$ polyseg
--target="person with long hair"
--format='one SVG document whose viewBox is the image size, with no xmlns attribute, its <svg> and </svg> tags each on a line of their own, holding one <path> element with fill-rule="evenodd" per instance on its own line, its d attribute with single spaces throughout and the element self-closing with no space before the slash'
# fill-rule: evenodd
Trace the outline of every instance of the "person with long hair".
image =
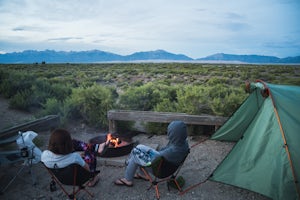
<svg viewBox="0 0 300 200">
<path fill-rule="evenodd" d="M 102 155 L 105 151 L 109 144 L 109 141 L 99 144 L 94 144 L 86 143 L 82 141 L 71 138 L 71 134 L 67 130 L 63 129 L 55 129 L 51 134 L 48 145 L 48 149 L 43 152 L 41 156 L 41 161 L 49 168 L 54 168 L 54 166 L 59 168 L 63 168 L 71 164 L 78 164 L 83 167 L 87 170 L 96 173 L 97 161 L 96 156 L 98 154 Z M 100 178 L 99 172 L 93 179 L 89 184 L 90 187 L 96 185 Z M 74 151 L 85 151 L 82 155 Z"/>
</svg>

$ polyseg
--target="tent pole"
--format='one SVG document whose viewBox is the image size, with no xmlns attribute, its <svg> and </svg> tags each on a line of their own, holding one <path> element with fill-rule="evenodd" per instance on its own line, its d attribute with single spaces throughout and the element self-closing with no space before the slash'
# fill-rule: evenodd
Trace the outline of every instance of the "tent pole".
<svg viewBox="0 0 300 200">
<path fill-rule="evenodd" d="M 293 163 L 291 159 L 290 153 L 286 139 L 284 131 L 282 127 L 281 121 L 276 107 L 275 102 L 271 93 L 271 92 L 267 86 L 263 81 L 259 80 L 259 81 L 266 87 L 264 88 L 268 90 L 268 94 L 272 101 L 273 106 L 274 110 L 279 126 L 282 138 L 284 142 L 284 147 L 286 151 L 287 155 L 290 165 L 290 166 L 294 180 L 295 185 L 297 193 L 298 193 L 298 197 L 300 197 L 300 194 L 299 183 L 296 176 L 295 171 L 295 169 Z"/>
</svg>

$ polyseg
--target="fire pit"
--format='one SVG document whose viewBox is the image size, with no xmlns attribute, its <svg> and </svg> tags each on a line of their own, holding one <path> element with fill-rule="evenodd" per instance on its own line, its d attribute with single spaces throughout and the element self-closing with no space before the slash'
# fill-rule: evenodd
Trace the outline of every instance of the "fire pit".
<svg viewBox="0 0 300 200">
<path fill-rule="evenodd" d="M 104 142 L 108 140 L 110 140 L 110 142 L 109 146 L 106 151 L 101 157 L 118 157 L 123 156 L 129 154 L 134 146 L 134 142 L 129 138 L 116 134 L 112 134 L 108 133 L 110 134 L 101 135 L 93 138 L 88 141 L 93 144 L 99 144 Z"/>
</svg>

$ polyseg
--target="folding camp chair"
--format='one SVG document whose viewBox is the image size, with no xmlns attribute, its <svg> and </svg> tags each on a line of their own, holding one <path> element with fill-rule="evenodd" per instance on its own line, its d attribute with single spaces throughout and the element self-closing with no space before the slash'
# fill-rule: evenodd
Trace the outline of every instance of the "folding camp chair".
<svg viewBox="0 0 300 200">
<path fill-rule="evenodd" d="M 182 186 L 178 180 L 177 177 L 179 172 L 187 157 L 189 153 L 189 151 L 187 154 L 182 161 L 182 162 L 177 165 L 175 165 L 172 163 L 168 161 L 163 157 L 161 156 L 157 157 L 154 161 L 152 161 L 151 165 L 146 167 L 141 167 L 141 169 L 144 173 L 151 184 L 148 190 L 152 187 L 154 186 L 155 188 L 157 200 L 158 198 L 159 200 L 160 196 L 158 185 L 159 184 L 165 182 L 167 182 L 167 186 L 169 191 L 170 189 L 170 185 L 175 183 L 175 187 L 181 192 L 182 190 Z M 150 174 L 147 169 L 147 168 L 151 168 L 152 173 L 152 177 Z"/>
<path fill-rule="evenodd" d="M 50 191 L 55 191 L 56 184 L 56 182 L 63 191 L 69 198 L 70 199 L 76 199 L 76 194 L 82 190 L 83 190 L 91 197 L 93 197 L 93 194 L 86 189 L 87 184 L 88 184 L 93 177 L 97 175 L 100 171 L 92 172 L 87 171 L 86 169 L 81 166 L 77 164 L 71 164 L 66 167 L 62 168 L 57 168 L 59 167 L 54 166 L 54 168 L 49 168 L 45 165 L 44 165 L 50 174 L 52 179 L 51 183 L 50 184 Z M 73 186 L 73 188 L 72 192 L 68 192 L 64 185 Z"/>
<path fill-rule="evenodd" d="M 35 146 L 30 146 L 25 144 L 27 143 L 24 140 L 22 131 L 17 134 L 19 135 L 14 135 L 10 137 L 0 139 L 0 148 L 1 146 L 0 155 L 0 166 L 4 165 L 15 164 L 19 162 L 23 162 L 20 168 L 8 182 L 4 188 L 2 189 L 0 193 L 4 193 L 6 189 L 10 186 L 20 173 L 27 167 L 29 168 L 29 173 L 31 174 L 31 178 L 34 185 L 36 183 L 35 182 L 32 171 L 32 167 L 33 161 L 35 158 L 35 154 L 33 153 Z M 16 144 L 19 139 L 21 140 L 21 144 L 18 144 L 18 147 L 15 147 Z M 10 149 L 12 148 L 15 150 L 7 150 L 5 149 Z"/>
</svg>

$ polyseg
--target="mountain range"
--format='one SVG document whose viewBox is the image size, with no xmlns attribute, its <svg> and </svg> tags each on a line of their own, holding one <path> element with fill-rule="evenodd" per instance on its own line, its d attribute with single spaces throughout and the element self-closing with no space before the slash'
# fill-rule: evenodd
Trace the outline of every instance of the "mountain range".
<svg viewBox="0 0 300 200">
<path fill-rule="evenodd" d="M 31 50 L 27 50 L 22 52 L 17 52 L 2 54 L 0 54 L 0 63 L 4 64 L 13 63 L 82 63 L 90 63 L 113 62 L 181 62 L 224 63 L 242 63 L 281 64 L 300 64 L 300 56 L 292 57 L 280 58 L 272 56 L 252 55 L 239 55 L 219 53 L 202 58 L 194 59 L 182 54 L 175 54 L 162 50 L 139 52 L 124 56 L 108 52 L 98 50 L 84 51 L 69 51 L 71 52 L 49 50 L 41 51 Z"/>
</svg>

